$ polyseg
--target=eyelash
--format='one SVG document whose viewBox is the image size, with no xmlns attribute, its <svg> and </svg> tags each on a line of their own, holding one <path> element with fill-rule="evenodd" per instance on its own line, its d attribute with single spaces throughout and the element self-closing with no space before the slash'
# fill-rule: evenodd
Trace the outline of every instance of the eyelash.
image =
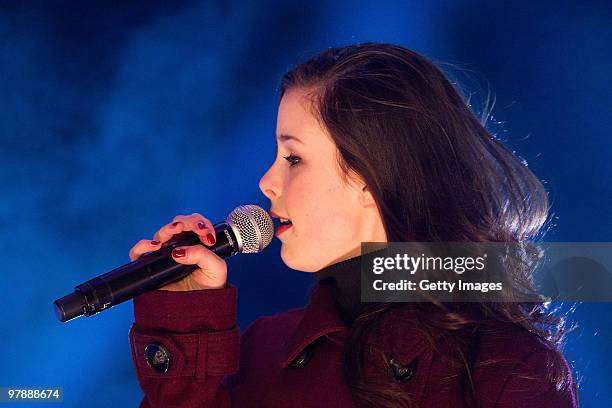
<svg viewBox="0 0 612 408">
<path fill-rule="evenodd" d="M 291 154 L 287 156 L 283 156 L 283 158 L 289 162 L 291 167 L 295 166 L 299 164 L 300 159 L 299 157 L 292 154 Z"/>
</svg>

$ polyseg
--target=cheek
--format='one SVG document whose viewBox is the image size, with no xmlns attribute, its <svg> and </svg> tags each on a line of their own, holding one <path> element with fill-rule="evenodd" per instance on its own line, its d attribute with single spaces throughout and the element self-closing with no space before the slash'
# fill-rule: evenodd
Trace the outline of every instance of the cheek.
<svg viewBox="0 0 612 408">
<path fill-rule="evenodd" d="M 299 223 L 296 233 L 315 237 L 319 244 L 323 244 L 332 246 L 345 245 L 356 238 L 358 220 L 347 197 L 343 197 L 340 193 L 330 191 L 326 194 L 317 195 L 313 193 L 310 198 L 306 198 L 302 203 L 301 210 L 298 211 Z"/>
<path fill-rule="evenodd" d="M 284 203 L 291 218 L 297 222 L 310 215 L 317 206 L 316 204 L 325 197 L 317 183 L 313 178 L 303 174 L 299 174 L 292 177 L 290 181 L 286 183 L 283 189 Z"/>
<path fill-rule="evenodd" d="M 297 175 L 285 186 L 284 191 L 286 209 L 296 225 L 294 234 L 304 237 L 312 237 L 320 243 L 324 242 L 328 245 L 335 245 L 339 242 L 346 244 L 355 240 L 359 219 L 356 208 L 355 197 L 337 180 L 331 180 L 327 174 L 309 174 L 309 176 Z"/>
</svg>

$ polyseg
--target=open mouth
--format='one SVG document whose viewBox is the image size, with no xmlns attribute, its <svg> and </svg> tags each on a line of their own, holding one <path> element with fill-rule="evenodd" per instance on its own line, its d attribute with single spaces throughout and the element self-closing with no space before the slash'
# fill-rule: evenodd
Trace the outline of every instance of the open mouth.
<svg viewBox="0 0 612 408">
<path fill-rule="evenodd" d="M 292 227 L 292 222 L 289 220 L 283 220 L 279 219 L 279 224 L 278 228 L 276 228 L 275 234 L 277 237 L 281 234 L 287 230 Z"/>
</svg>

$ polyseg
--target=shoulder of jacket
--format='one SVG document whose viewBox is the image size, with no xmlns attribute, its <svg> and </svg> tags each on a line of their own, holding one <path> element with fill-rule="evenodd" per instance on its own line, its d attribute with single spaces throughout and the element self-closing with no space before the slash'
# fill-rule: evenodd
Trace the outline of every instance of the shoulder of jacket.
<svg viewBox="0 0 612 408">
<path fill-rule="evenodd" d="M 277 332 L 284 332 L 293 330 L 299 322 L 304 312 L 305 307 L 299 307 L 297 308 L 293 308 L 270 315 L 263 315 L 258 317 L 250 323 L 242 335 L 243 342 L 245 341 L 251 336 L 258 333 L 266 333 L 270 331 Z"/>
<path fill-rule="evenodd" d="M 525 398 L 540 398 L 558 402 L 555 406 L 564 407 L 572 398 L 573 377 L 569 365 L 559 350 L 535 334 L 519 326 L 511 324 L 496 324 L 495 326 L 480 332 L 479 351 L 474 367 L 474 381 L 477 385 L 477 389 L 486 390 L 485 394 L 495 397 L 495 401 L 521 401 Z M 565 374 L 560 381 L 555 381 L 561 369 L 565 370 Z M 538 405 L 546 408 L 550 405 Z"/>
<path fill-rule="evenodd" d="M 537 335 L 517 325 L 508 323 L 499 323 L 480 329 L 479 350 L 480 359 L 487 359 L 491 358 L 504 359 L 524 359 L 535 354 L 548 355 L 555 355 L 559 353 L 557 349 L 546 342 Z"/>
</svg>

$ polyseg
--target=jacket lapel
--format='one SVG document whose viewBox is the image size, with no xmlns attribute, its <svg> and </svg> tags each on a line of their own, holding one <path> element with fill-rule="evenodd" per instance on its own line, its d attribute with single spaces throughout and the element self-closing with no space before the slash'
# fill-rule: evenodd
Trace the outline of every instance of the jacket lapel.
<svg viewBox="0 0 612 408">
<path fill-rule="evenodd" d="M 417 383 L 423 382 L 427 378 L 431 360 L 431 351 L 432 346 L 418 326 L 418 321 L 415 317 L 414 304 L 407 303 L 386 314 L 381 320 L 378 333 L 372 333 L 368 342 L 372 348 L 384 352 L 387 360 L 391 359 L 401 365 L 408 365 L 418 358 Z M 349 330 L 344 324 L 337 313 L 330 286 L 319 283 L 314 287 L 301 319 L 296 328 L 284 346 L 279 364 L 282 369 L 288 367 L 298 355 L 303 352 L 306 347 L 321 337 L 327 335 L 332 341 L 341 342 L 346 340 Z M 366 366 L 366 372 L 371 375 L 380 375 L 381 361 L 370 361 Z M 415 384 L 412 379 L 413 386 L 418 387 L 417 395 L 422 394 L 422 385 Z M 371 357 L 381 355 L 375 353 Z"/>
<path fill-rule="evenodd" d="M 322 336 L 332 333 L 339 333 L 343 332 L 348 333 L 348 329 L 341 320 L 337 313 L 335 304 L 333 300 L 330 285 L 316 284 L 311 295 L 302 317 L 297 327 L 285 345 L 282 354 L 282 359 L 280 362 L 280 367 L 285 368 L 309 345 Z"/>
</svg>

